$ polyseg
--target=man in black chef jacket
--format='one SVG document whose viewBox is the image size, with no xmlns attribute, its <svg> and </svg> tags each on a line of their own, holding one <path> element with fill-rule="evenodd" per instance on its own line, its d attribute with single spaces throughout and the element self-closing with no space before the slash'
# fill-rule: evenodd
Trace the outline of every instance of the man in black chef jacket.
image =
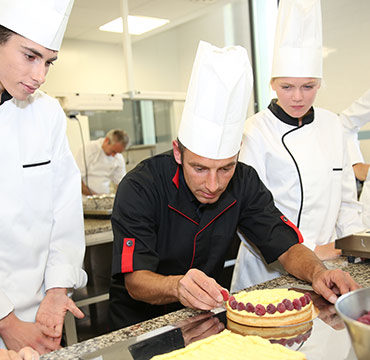
<svg viewBox="0 0 370 360">
<path fill-rule="evenodd" d="M 271 194 L 260 180 L 254 169 L 237 161 L 249 97 L 252 86 L 252 72 L 246 51 L 240 47 L 217 48 L 205 42 L 200 42 L 194 64 L 177 140 L 173 142 L 173 151 L 145 160 L 125 176 L 118 187 L 112 217 L 114 240 L 112 272 L 113 277 L 110 292 L 110 315 L 112 328 L 117 329 L 173 311 L 185 306 L 198 309 L 209 310 L 222 304 L 221 286 L 216 281 L 221 274 L 227 250 L 238 227 L 259 248 L 268 263 L 278 259 L 288 272 L 299 278 L 312 282 L 314 290 L 333 303 L 339 295 L 359 287 L 348 274 L 338 270 L 327 270 L 311 250 L 300 244 L 303 240 L 299 230 L 275 207 Z"/>
</svg>

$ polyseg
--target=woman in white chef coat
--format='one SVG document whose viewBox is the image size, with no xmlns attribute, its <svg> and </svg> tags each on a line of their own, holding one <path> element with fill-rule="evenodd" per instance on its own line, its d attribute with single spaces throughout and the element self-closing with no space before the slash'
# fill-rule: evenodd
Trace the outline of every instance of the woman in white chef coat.
<svg viewBox="0 0 370 360">
<path fill-rule="evenodd" d="M 27 344 L 42 354 L 59 348 L 65 312 L 70 311 L 78 318 L 84 315 L 67 295 L 67 290 L 84 286 L 88 278 L 81 268 L 85 249 L 79 172 L 68 146 L 66 135 L 66 118 L 58 102 L 37 89 L 44 83 L 49 68 L 57 56 L 73 1 L 67 0 L 0 0 L 0 144 L 1 148 L 0 195 L 1 202 L 0 219 L 0 347 L 18 351 Z"/>
<path fill-rule="evenodd" d="M 319 0 L 308 3 L 302 0 L 281 0 L 279 7 L 272 71 L 271 86 L 277 95 L 277 99 L 272 100 L 268 108 L 256 114 L 247 120 L 239 160 L 254 167 L 264 183 L 274 196 L 275 205 L 298 227 L 303 236 L 304 244 L 316 253 L 319 258 L 327 259 L 339 256 L 340 251 L 334 248 L 334 239 L 365 229 L 360 218 L 361 208 L 356 199 L 356 191 L 354 174 L 349 163 L 341 123 L 337 115 L 326 110 L 312 106 L 321 83 L 322 69 L 321 9 Z M 242 240 L 233 277 L 231 290 L 236 291 L 281 275 L 279 264 L 267 265 L 256 249 L 252 248 L 247 239 L 240 234 Z"/>
</svg>

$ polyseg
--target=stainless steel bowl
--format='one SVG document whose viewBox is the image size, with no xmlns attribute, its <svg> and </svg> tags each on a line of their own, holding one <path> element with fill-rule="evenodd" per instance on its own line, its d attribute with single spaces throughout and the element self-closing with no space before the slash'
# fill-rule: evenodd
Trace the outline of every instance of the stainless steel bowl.
<svg viewBox="0 0 370 360">
<path fill-rule="evenodd" d="M 370 356 L 370 325 L 364 324 L 356 320 L 358 318 L 366 311 L 370 311 L 370 287 L 364 288 L 353 291 L 339 297 L 335 305 L 336 312 L 343 320 L 350 335 L 353 347 L 357 356 L 358 360 L 369 360 Z"/>
</svg>

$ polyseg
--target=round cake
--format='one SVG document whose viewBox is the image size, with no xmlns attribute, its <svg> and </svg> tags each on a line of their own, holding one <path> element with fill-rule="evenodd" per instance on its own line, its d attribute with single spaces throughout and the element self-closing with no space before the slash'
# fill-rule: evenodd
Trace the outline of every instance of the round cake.
<svg viewBox="0 0 370 360">
<path fill-rule="evenodd" d="M 282 289 L 263 289 L 265 290 L 242 291 L 229 297 L 226 303 L 227 315 L 228 319 L 241 324 L 260 327 L 273 327 L 297 324 L 311 320 L 313 316 L 313 305 L 311 297 L 309 293 L 303 294 L 294 290 Z"/>
<path fill-rule="evenodd" d="M 227 318 L 227 328 L 233 332 L 244 336 L 249 335 L 255 336 L 259 336 L 268 340 L 272 343 L 278 343 L 282 345 L 290 347 L 296 344 L 300 344 L 308 339 L 311 334 L 312 327 L 313 325 L 313 321 L 306 322 L 302 324 L 288 326 L 278 327 L 258 327 L 243 325 L 236 323 Z"/>
</svg>

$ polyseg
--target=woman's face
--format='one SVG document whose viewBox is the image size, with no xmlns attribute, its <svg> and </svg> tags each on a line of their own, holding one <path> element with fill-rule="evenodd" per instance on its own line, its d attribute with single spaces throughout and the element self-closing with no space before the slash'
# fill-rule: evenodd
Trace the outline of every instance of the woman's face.
<svg viewBox="0 0 370 360">
<path fill-rule="evenodd" d="M 317 78 L 280 77 L 279 77 L 271 80 L 271 87 L 276 92 L 278 99 L 278 103 L 285 112 L 292 117 L 297 118 L 303 117 L 312 106 L 316 96 L 316 94 L 321 84 L 321 80 Z"/>
</svg>

